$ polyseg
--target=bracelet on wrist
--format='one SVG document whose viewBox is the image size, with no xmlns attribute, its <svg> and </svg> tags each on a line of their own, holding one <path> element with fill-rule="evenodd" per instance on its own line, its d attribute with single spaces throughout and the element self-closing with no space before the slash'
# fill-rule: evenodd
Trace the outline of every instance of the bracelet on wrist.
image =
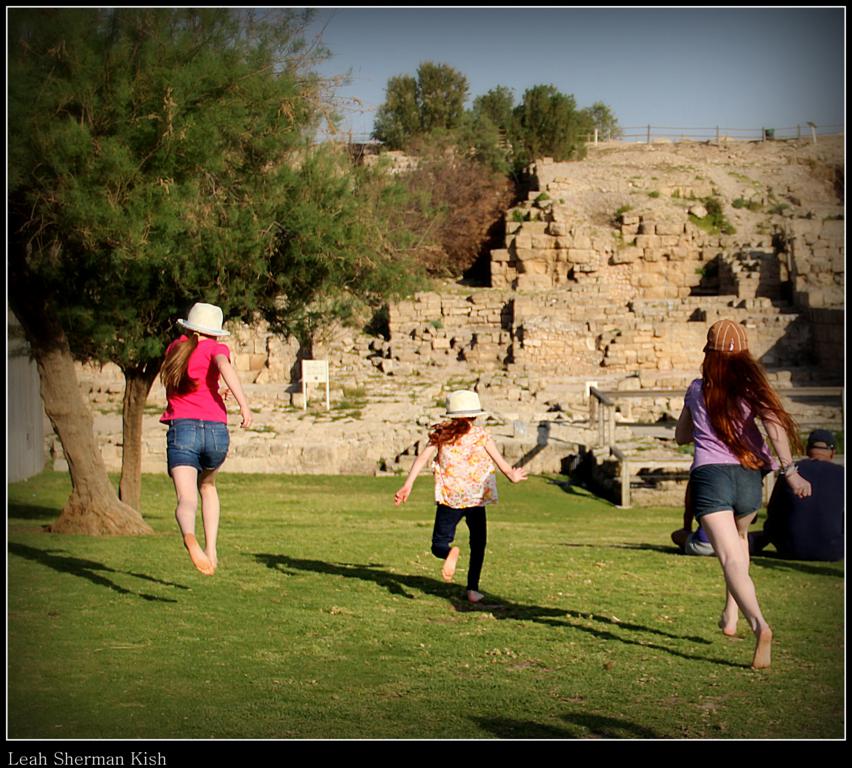
<svg viewBox="0 0 852 768">
<path fill-rule="evenodd" d="M 791 462 L 790 464 L 786 465 L 782 465 L 780 470 L 780 474 L 786 477 L 788 477 L 794 474 L 797 474 L 797 468 L 796 464 Z"/>
</svg>

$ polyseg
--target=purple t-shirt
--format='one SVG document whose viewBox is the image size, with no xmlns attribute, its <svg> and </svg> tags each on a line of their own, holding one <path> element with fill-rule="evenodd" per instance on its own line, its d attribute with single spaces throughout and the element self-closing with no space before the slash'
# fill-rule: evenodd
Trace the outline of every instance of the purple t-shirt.
<svg viewBox="0 0 852 768">
<path fill-rule="evenodd" d="M 688 387 L 684 401 L 690 412 L 693 424 L 693 435 L 695 446 L 694 460 L 691 469 L 710 464 L 740 464 L 738 458 L 717 435 L 710 422 L 703 394 L 702 379 L 696 379 Z M 775 467 L 775 463 L 764 438 L 757 427 L 754 414 L 748 405 L 743 404 L 744 432 L 747 443 L 762 459 L 766 468 Z"/>
</svg>

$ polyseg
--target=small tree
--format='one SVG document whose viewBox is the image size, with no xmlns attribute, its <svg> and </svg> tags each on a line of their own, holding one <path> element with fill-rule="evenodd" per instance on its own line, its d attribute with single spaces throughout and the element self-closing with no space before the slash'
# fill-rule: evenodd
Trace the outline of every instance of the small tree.
<svg viewBox="0 0 852 768">
<path fill-rule="evenodd" d="M 583 149 L 583 139 L 574 97 L 560 92 L 552 85 L 537 85 L 525 91 L 520 105 L 515 108 L 515 115 L 519 134 L 517 142 L 520 146 L 517 153 L 520 160 L 525 164 L 546 155 L 557 161 L 564 161 L 580 155 Z"/>
<path fill-rule="evenodd" d="M 621 129 L 615 116 L 607 105 L 602 102 L 595 102 L 591 107 L 580 110 L 580 117 L 582 121 L 588 124 L 591 131 L 597 130 L 599 140 L 604 141 L 614 140 L 620 138 L 622 134 Z"/>
<path fill-rule="evenodd" d="M 401 75 L 390 78 L 386 90 L 386 100 L 378 109 L 372 136 L 392 149 L 402 149 L 416 137 L 435 130 L 451 130 L 460 126 L 464 117 L 464 105 L 468 92 L 467 78 L 449 65 L 432 63 L 427 61 L 419 66 L 416 79 L 409 75 Z"/>
<path fill-rule="evenodd" d="M 465 76 L 447 64 L 437 64 L 426 61 L 419 66 L 417 76 L 417 89 L 421 128 L 426 133 L 440 128 L 450 130 L 460 126 L 464 113 L 464 106 L 468 93 L 468 82 Z"/>
<path fill-rule="evenodd" d="M 472 112 L 476 118 L 486 118 L 506 136 L 510 134 L 514 121 L 514 95 L 511 89 L 505 86 L 498 86 L 474 100 Z"/>
<path fill-rule="evenodd" d="M 407 140 L 421 132 L 421 125 L 417 94 L 417 80 L 409 75 L 400 75 L 389 79 L 386 89 L 386 100 L 377 111 L 374 126 L 373 137 L 385 143 L 390 149 L 401 149 Z"/>
</svg>

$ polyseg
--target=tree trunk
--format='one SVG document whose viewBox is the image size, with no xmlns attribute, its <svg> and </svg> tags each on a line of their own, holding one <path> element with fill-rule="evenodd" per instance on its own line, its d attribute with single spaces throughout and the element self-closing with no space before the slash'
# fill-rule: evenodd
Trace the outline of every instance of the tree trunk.
<svg viewBox="0 0 852 768">
<path fill-rule="evenodd" d="M 45 411 L 61 442 L 71 475 L 72 492 L 58 519 L 49 528 L 50 532 L 90 535 L 136 535 L 153 533 L 152 529 L 135 510 L 120 501 L 110 483 L 100 450 L 95 440 L 92 415 L 83 399 L 77 381 L 73 358 L 65 335 L 58 321 L 51 314 L 46 302 L 34 291 L 26 295 L 18 291 L 9 291 L 9 301 L 24 329 L 40 374 L 41 390 Z"/>
<path fill-rule="evenodd" d="M 125 385 L 123 401 L 122 430 L 122 465 L 119 489 L 119 497 L 121 501 L 136 510 L 141 512 L 142 442 L 144 409 L 149 392 L 159 370 L 160 360 L 153 363 L 149 363 L 140 368 L 124 369 Z"/>
</svg>

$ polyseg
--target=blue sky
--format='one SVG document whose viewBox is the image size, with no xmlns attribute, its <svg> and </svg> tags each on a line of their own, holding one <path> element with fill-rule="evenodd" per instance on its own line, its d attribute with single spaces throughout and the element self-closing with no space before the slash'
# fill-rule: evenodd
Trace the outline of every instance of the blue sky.
<svg viewBox="0 0 852 768">
<path fill-rule="evenodd" d="M 501 84 L 513 89 L 517 104 L 526 88 L 546 83 L 574 96 L 579 109 L 603 100 L 624 127 L 651 125 L 684 128 L 787 128 L 812 121 L 821 126 L 839 126 L 845 123 L 845 11 L 843 7 L 801 8 L 780 7 L 750 8 L 512 8 L 500 7 L 390 8 L 318 8 L 312 32 L 322 31 L 322 40 L 333 56 L 319 68 L 326 76 L 351 72 L 351 83 L 335 92 L 346 108 L 342 128 L 361 138 L 372 130 L 375 110 L 384 100 L 388 78 L 401 74 L 415 75 L 420 63 L 427 60 L 452 66 L 469 78 L 470 100 Z"/>
</svg>

